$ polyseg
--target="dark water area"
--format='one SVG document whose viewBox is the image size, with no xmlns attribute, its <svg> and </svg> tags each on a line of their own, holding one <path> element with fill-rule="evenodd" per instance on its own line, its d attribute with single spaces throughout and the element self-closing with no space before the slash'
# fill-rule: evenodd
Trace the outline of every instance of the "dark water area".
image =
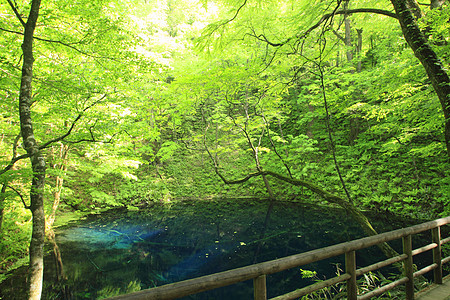
<svg viewBox="0 0 450 300">
<path fill-rule="evenodd" d="M 100 299 L 214 273 L 303 252 L 363 237 L 363 233 L 358 224 L 341 210 L 287 202 L 276 202 L 267 223 L 266 218 L 269 202 L 255 200 L 223 201 L 194 201 L 155 206 L 137 211 L 113 210 L 87 217 L 57 229 L 55 243 L 46 244 L 43 299 Z M 334 277 L 344 263 L 343 256 L 271 275 L 267 277 L 268 296 L 273 297 L 310 284 L 316 280 Z M 252 281 L 238 284 L 188 297 L 184 299 L 251 299 L 253 294 Z M 0 299 L 24 299 L 25 274 L 19 270 L 15 274 L 0 285 Z M 415 224 L 422 221 L 406 220 L 384 215 L 369 218 L 379 233 Z M 362 267 L 376 262 L 384 258 L 376 246 L 357 252 L 357 266 Z M 426 236 L 421 236 L 413 240 L 416 248 L 431 240 Z M 303 278 L 302 269 L 317 272 L 316 278 Z M 391 244 L 397 251 L 401 251 L 401 242 Z M 59 250 L 60 260 L 55 254 L 55 244 Z M 424 257 L 423 264 L 429 263 L 430 258 Z"/>
</svg>

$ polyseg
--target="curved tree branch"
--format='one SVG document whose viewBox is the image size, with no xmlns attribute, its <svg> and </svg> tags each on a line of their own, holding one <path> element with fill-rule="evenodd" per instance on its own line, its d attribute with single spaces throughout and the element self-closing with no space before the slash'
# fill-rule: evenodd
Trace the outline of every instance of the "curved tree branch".
<svg viewBox="0 0 450 300">
<path fill-rule="evenodd" d="M 246 5 L 247 1 L 248 0 L 244 0 L 244 2 L 237 10 L 234 16 L 229 20 L 222 24 L 222 26 L 227 24 L 233 21 L 238 15 L 241 9 Z"/>
<path fill-rule="evenodd" d="M 271 171 L 261 171 L 249 174 L 242 179 L 229 181 L 219 172 L 218 168 L 215 168 L 217 174 L 225 184 L 239 184 L 245 182 L 254 177 L 261 176 L 271 176 L 282 181 L 286 182 L 295 186 L 301 186 L 306 188 L 320 196 L 325 200 L 330 203 L 336 204 L 351 214 L 360 225 L 365 233 L 370 236 L 378 234 L 376 230 L 372 226 L 367 218 L 351 203 L 345 199 L 339 196 L 326 191 L 314 183 L 305 180 L 294 178 L 290 178 Z M 389 257 L 393 257 L 397 255 L 396 251 L 387 244 L 385 243 L 379 245 L 384 254 Z"/>
<path fill-rule="evenodd" d="M 348 201 L 352 202 L 352 199 L 350 194 L 346 186 L 345 182 L 341 173 L 339 165 L 336 156 L 336 149 L 332 133 L 330 122 L 330 118 L 329 109 L 326 92 L 325 89 L 324 76 L 322 63 L 321 60 L 318 64 L 319 73 L 320 79 L 321 90 L 326 114 L 326 126 L 330 143 L 330 145 L 332 152 L 333 159 L 335 166 L 335 168 L 340 180 L 343 188 L 348 199 Z"/>
<path fill-rule="evenodd" d="M 9 188 L 18 194 L 18 195 L 21 199 L 23 204 L 26 209 L 30 209 L 30 206 L 26 204 L 26 203 L 21 193 L 17 190 L 11 186 L 9 185 L 6 186 Z"/>
<path fill-rule="evenodd" d="M 262 34 L 257 35 L 255 32 L 249 35 L 274 47 L 280 47 L 285 45 L 291 41 L 295 39 L 300 39 L 304 38 L 309 34 L 315 29 L 332 17 L 336 15 L 348 14 L 363 13 L 371 13 L 378 14 L 390 17 L 397 19 L 397 13 L 386 10 L 370 8 L 357 8 L 359 9 L 340 10 L 330 13 L 324 14 L 319 21 L 310 27 L 305 31 L 301 34 L 291 37 L 280 43 L 275 43 L 268 40 L 267 37 Z"/>
<path fill-rule="evenodd" d="M 84 108 L 81 113 L 80 112 L 76 118 L 75 118 L 67 132 L 64 134 L 41 145 L 40 148 L 41 149 L 47 148 L 49 145 L 59 141 L 63 140 L 68 136 L 70 135 L 75 126 L 77 122 L 83 115 L 87 110 L 94 106 L 108 96 L 105 93 L 101 98 L 94 102 L 90 105 Z M 92 137 L 92 133 L 91 131 L 91 135 Z"/>
<path fill-rule="evenodd" d="M 327 202 L 335 204 L 341 207 L 350 214 L 359 223 L 363 230 L 368 235 L 376 235 L 377 233 L 363 213 L 351 202 L 340 196 L 328 192 L 314 183 L 305 180 L 288 177 L 282 175 L 271 171 L 264 171 L 259 165 L 257 168 L 257 172 L 250 173 L 241 179 L 233 180 L 229 180 L 223 176 L 219 169 L 219 163 L 208 148 L 206 144 L 206 133 L 209 127 L 209 125 L 204 117 L 204 114 L 202 110 L 203 119 L 205 123 L 205 133 L 203 136 L 203 140 L 204 148 L 214 165 L 214 172 L 226 185 L 239 184 L 246 182 L 252 178 L 261 176 L 267 187 L 267 181 L 266 176 L 271 176 L 277 179 L 296 186 L 301 186 L 306 188 L 325 199 Z M 392 257 L 398 254 L 387 244 L 385 243 L 379 246 L 385 255 L 389 257 Z M 273 199 L 272 195 L 270 193 L 271 199 Z"/>
</svg>

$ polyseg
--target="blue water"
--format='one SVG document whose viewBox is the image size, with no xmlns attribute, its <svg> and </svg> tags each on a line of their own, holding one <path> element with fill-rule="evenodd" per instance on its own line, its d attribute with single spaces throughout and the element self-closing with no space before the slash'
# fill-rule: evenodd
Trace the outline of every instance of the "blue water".
<svg viewBox="0 0 450 300">
<path fill-rule="evenodd" d="M 357 224 L 341 210 L 277 201 L 264 230 L 264 222 L 268 206 L 267 201 L 218 202 L 187 202 L 175 204 L 170 207 L 158 206 L 134 212 L 123 210 L 115 210 L 91 216 L 56 231 L 56 241 L 61 254 L 65 280 L 58 280 L 57 270 L 51 244 L 47 245 L 48 254 L 45 259 L 45 267 L 43 299 L 100 299 L 244 266 L 311 250 L 362 237 L 363 233 Z M 268 295 L 272 297 L 312 283 L 316 280 L 333 277 L 343 265 L 343 256 L 268 276 Z M 252 282 L 243 283 L 196 295 L 185 299 L 252 299 Z M 365 266 L 383 258 L 378 248 L 370 248 L 357 255 L 358 265 Z M 391 219 L 387 220 L 373 220 L 380 233 L 405 226 L 404 221 Z M 317 271 L 317 278 L 303 278 L 301 269 Z M 9 299 L 22 299 L 17 288 L 11 290 Z M 16 279 L 17 286 L 21 279 Z"/>
</svg>

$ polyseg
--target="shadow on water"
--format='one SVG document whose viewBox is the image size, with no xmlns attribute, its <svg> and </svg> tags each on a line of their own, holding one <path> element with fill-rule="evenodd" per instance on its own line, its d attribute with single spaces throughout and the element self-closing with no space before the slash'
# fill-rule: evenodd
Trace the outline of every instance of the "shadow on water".
<svg viewBox="0 0 450 300">
<path fill-rule="evenodd" d="M 244 202 L 222 200 L 224 201 L 174 203 L 170 206 L 156 206 L 138 211 L 113 210 L 97 215 L 90 215 L 85 219 L 56 230 L 54 242 L 47 243 L 46 249 L 43 299 L 100 299 L 209 274 L 307 251 L 362 237 L 363 233 L 357 224 L 341 210 L 318 207 L 298 203 L 276 202 L 271 209 L 269 223 L 267 217 L 268 202 L 253 200 Z M 312 283 L 312 279 L 303 278 L 301 268 L 296 268 L 268 276 L 268 295 L 272 297 Z M 252 281 L 239 284 L 192 296 L 184 299 L 252 299 Z M 23 299 L 25 274 L 19 270 L 16 274 L 1 284 L 0 299 Z M 343 263 L 343 256 L 302 267 L 307 270 L 314 270 L 320 279 L 332 277 Z M 403 220 L 390 218 L 385 220 L 379 218 L 371 220 L 380 233 L 413 224 Z M 383 258 L 377 247 L 358 252 L 358 265 L 365 266 Z M 401 246 L 393 244 L 399 252 Z M 54 252 L 55 245 L 60 253 Z"/>
</svg>

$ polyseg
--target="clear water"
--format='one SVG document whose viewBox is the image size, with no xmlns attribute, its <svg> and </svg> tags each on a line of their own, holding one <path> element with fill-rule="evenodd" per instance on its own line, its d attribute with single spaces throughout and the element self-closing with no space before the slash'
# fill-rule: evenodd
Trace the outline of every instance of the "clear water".
<svg viewBox="0 0 450 300">
<path fill-rule="evenodd" d="M 43 299 L 100 299 L 244 266 L 363 237 L 363 233 L 357 224 L 341 210 L 310 206 L 296 203 L 278 202 L 274 205 L 269 220 L 265 225 L 268 202 L 252 200 L 235 202 L 225 201 L 210 202 L 188 202 L 173 204 L 169 206 L 156 206 L 138 211 L 114 210 L 85 218 L 56 231 L 56 243 L 60 251 L 63 273 L 59 271 L 51 243 L 45 246 L 48 252 L 45 258 L 45 271 Z M 317 279 L 334 277 L 339 268 L 343 268 L 343 256 L 332 259 L 268 276 L 268 296 L 273 297 L 312 283 Z M 239 284 L 192 296 L 185 299 L 252 299 L 252 281 Z M 23 299 L 24 274 L 19 274 L 1 285 L 0 299 Z M 357 253 L 358 266 L 365 266 L 383 258 L 378 248 L 374 247 Z M 403 227 L 406 222 L 390 218 L 389 222 L 382 220 L 373 220 L 377 229 L 381 232 Z M 303 278 L 301 269 L 317 271 L 317 278 Z"/>
</svg>

